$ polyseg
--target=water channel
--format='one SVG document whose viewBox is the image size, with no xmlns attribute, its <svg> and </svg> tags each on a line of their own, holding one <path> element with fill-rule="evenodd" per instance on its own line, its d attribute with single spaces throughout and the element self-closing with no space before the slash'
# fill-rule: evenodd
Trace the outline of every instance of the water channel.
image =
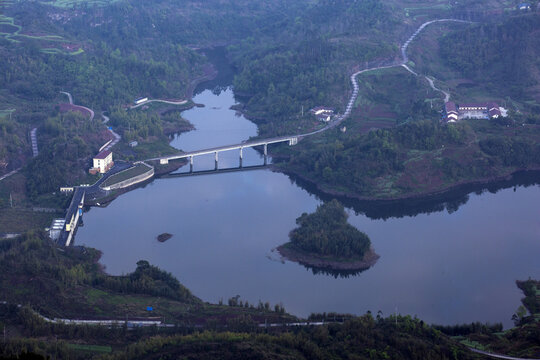
<svg viewBox="0 0 540 360">
<path fill-rule="evenodd" d="M 304 212 L 313 212 L 321 200 L 283 174 L 264 169 L 251 171 L 201 176 L 157 179 L 143 187 L 122 195 L 105 208 L 93 208 L 84 215 L 84 227 L 79 228 L 75 243 L 96 248 L 104 252 L 101 261 L 108 273 L 118 275 L 134 271 L 137 260 L 144 259 L 173 274 L 199 298 L 216 303 L 236 295 L 255 304 L 260 300 L 283 304 L 287 311 L 299 316 L 306 316 L 313 312 L 334 312 L 362 314 L 369 310 L 375 313 L 380 310 L 387 316 L 397 311 L 402 314 L 416 315 L 428 323 L 451 324 L 476 321 L 501 322 L 507 327 L 512 324 L 510 318 L 520 303 L 521 294 L 514 280 L 540 277 L 540 187 L 536 185 L 503 189 L 495 193 L 470 194 L 467 202 L 450 212 L 446 210 L 401 217 L 381 216 L 377 220 L 349 209 L 351 223 L 369 235 L 380 258 L 374 267 L 355 276 L 339 277 L 313 272 L 298 264 L 280 260 L 272 249 L 287 241 L 289 231 L 295 227 L 295 219 Z M 235 102 L 232 90 L 222 88 L 217 91 L 203 90 L 193 100 L 206 106 L 184 111 L 183 116 L 195 125 L 196 130 L 177 136 L 171 144 L 185 151 L 241 142 L 258 133 L 256 126 L 230 108 Z M 238 152 L 220 153 L 220 168 L 238 166 Z M 255 151 L 247 148 L 244 152 L 243 166 L 263 164 L 263 158 Z M 214 168 L 214 157 L 195 157 L 194 171 Z M 174 236 L 162 244 L 155 237 L 164 231 Z"/>
</svg>

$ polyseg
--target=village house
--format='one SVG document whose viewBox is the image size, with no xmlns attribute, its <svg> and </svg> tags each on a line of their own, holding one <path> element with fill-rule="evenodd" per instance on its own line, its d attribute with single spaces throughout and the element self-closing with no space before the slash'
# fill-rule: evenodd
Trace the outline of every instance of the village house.
<svg viewBox="0 0 540 360">
<path fill-rule="evenodd" d="M 501 109 L 498 104 L 494 102 L 480 103 L 469 103 L 457 104 L 453 102 L 446 102 L 444 110 L 446 122 L 455 122 L 464 119 L 493 119 L 502 116 Z"/>
<path fill-rule="evenodd" d="M 93 166 L 89 171 L 91 174 L 102 173 L 102 174 L 107 172 L 114 164 L 112 156 L 112 152 L 108 150 L 104 150 L 99 153 L 93 158 Z"/>
<path fill-rule="evenodd" d="M 446 122 L 456 122 L 458 119 L 458 113 L 456 105 L 454 102 L 446 102 L 445 105 Z"/>
<path fill-rule="evenodd" d="M 334 113 L 334 109 L 321 106 L 319 106 L 310 110 L 310 112 L 314 114 L 314 115 L 327 114 L 331 115 Z"/>
<path fill-rule="evenodd" d="M 309 111 L 314 115 L 315 115 L 316 119 L 323 122 L 329 122 L 334 113 L 334 109 L 321 106 L 317 106 Z"/>
</svg>

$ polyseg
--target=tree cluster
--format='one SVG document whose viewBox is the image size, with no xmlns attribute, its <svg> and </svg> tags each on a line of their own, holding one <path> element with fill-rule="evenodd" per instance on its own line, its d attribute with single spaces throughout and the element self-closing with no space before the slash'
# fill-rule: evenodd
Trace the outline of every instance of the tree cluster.
<svg viewBox="0 0 540 360">
<path fill-rule="evenodd" d="M 369 237 L 365 233 L 361 232 L 347 222 L 348 217 L 343 206 L 335 199 L 318 206 L 316 211 L 311 214 L 303 213 L 296 221 L 299 227 L 290 232 L 290 237 L 291 243 L 295 249 L 323 256 L 328 256 L 340 258 L 362 258 L 371 245 Z"/>
</svg>

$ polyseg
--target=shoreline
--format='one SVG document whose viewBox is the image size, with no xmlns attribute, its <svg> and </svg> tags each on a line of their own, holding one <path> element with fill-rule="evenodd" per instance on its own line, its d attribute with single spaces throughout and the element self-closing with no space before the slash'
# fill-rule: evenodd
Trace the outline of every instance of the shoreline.
<svg viewBox="0 0 540 360">
<path fill-rule="evenodd" d="M 346 259 L 340 259 L 324 257 L 314 254 L 303 252 L 292 247 L 290 242 L 279 246 L 276 249 L 281 256 L 285 259 L 302 265 L 320 269 L 336 271 L 363 271 L 368 269 L 375 265 L 377 261 L 380 257 L 371 246 L 362 259 L 354 259 L 350 260 Z"/>
<path fill-rule="evenodd" d="M 455 183 L 445 188 L 421 193 L 397 196 L 386 198 L 382 198 L 370 196 L 362 196 L 336 190 L 328 189 L 319 183 L 293 170 L 283 168 L 274 164 L 269 165 L 272 171 L 282 173 L 290 177 L 299 179 L 313 186 L 319 191 L 325 195 L 342 197 L 351 200 L 384 204 L 389 204 L 401 202 L 409 200 L 423 201 L 445 196 L 455 191 L 469 187 L 482 186 L 486 187 L 490 185 L 499 182 L 511 181 L 516 175 L 528 173 L 538 173 L 540 183 L 540 167 L 520 169 L 515 169 L 504 175 L 494 177 L 468 181 L 463 181 Z M 476 191 L 472 190 L 467 192 L 468 194 Z"/>
</svg>

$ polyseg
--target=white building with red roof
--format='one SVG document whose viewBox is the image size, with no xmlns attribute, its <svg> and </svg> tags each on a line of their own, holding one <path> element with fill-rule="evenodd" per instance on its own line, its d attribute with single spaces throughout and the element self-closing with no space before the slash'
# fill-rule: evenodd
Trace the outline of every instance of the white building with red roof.
<svg viewBox="0 0 540 360">
<path fill-rule="evenodd" d="M 455 122 L 464 119 L 493 119 L 505 115 L 501 112 L 505 109 L 500 108 L 498 104 L 494 102 L 480 103 L 465 103 L 457 104 L 453 102 L 445 102 L 445 118 L 446 122 Z"/>
<path fill-rule="evenodd" d="M 108 150 L 104 150 L 99 153 L 93 158 L 93 168 L 92 168 L 88 171 L 93 174 L 98 173 L 106 173 L 114 164 L 112 154 L 112 152 Z"/>
</svg>

